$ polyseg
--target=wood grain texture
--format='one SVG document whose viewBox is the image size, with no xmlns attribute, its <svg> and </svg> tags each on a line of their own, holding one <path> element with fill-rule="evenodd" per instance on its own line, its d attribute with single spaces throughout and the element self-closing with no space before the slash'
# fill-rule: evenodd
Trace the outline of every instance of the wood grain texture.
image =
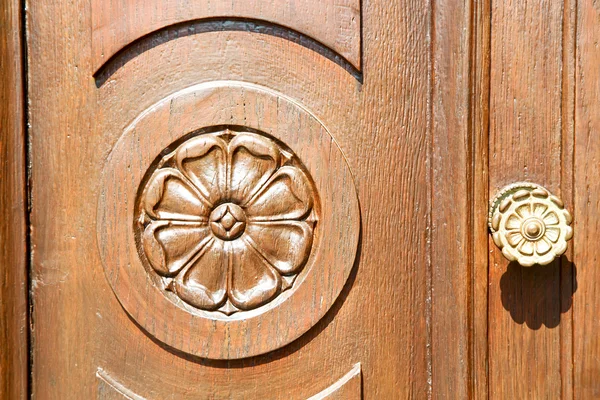
<svg viewBox="0 0 600 400">
<path fill-rule="evenodd" d="M 490 46 L 491 0 L 484 0 L 473 3 L 471 69 L 471 101 L 472 157 L 472 167 L 473 187 L 471 228 L 473 233 L 470 308 L 472 322 L 470 331 L 471 387 L 470 396 L 475 399 L 488 399 L 488 374 L 489 370 L 488 345 L 488 260 L 489 254 L 487 216 L 489 204 L 488 190 L 489 180 L 488 166 L 490 79 Z"/>
<path fill-rule="evenodd" d="M 575 137 L 575 89 L 576 85 L 575 74 L 576 52 L 576 20 L 577 0 L 564 0 L 563 15 L 562 66 L 561 138 L 561 198 L 573 216 L 576 207 L 575 198 L 574 171 Z M 565 399 L 574 399 L 574 365 L 577 361 L 574 352 L 574 307 L 567 311 L 574 304 L 577 288 L 577 270 L 574 262 L 573 251 L 576 242 L 572 239 L 565 253 L 561 258 L 561 291 L 560 296 L 561 310 L 567 310 L 561 319 L 560 329 L 561 397 Z M 575 233 L 576 226 L 573 222 L 572 227 Z"/>
<path fill-rule="evenodd" d="M 109 369 L 120 386 L 145 398 L 290 398 L 306 398 L 322 391 L 357 362 L 362 363 L 365 398 L 582 398 L 599 396 L 597 384 L 597 280 L 595 247 L 585 239 L 596 236 L 598 156 L 596 104 L 598 96 L 598 7 L 592 2 L 554 2 L 518 0 L 503 2 L 364 2 L 362 82 L 331 58 L 299 42 L 242 25 L 234 30 L 199 30 L 199 34 L 180 34 L 199 27 L 198 16 L 186 15 L 174 0 L 158 11 L 150 2 L 114 2 L 132 8 L 122 15 L 98 16 L 98 2 L 41 0 L 28 5 L 31 67 L 31 125 L 32 197 L 33 395 L 55 398 L 92 398 L 99 393 L 95 373 L 99 367 Z M 351 167 L 360 200 L 362 222 L 360 251 L 346 287 L 325 317 L 297 340 L 265 355 L 235 361 L 218 361 L 192 356 L 163 344 L 130 318 L 114 295 L 104 275 L 96 239 L 96 208 L 101 192 L 101 172 L 124 129 L 153 104 L 191 86 L 215 81 L 242 82 L 280 92 L 314 115 L 331 132 Z M 545 267 L 524 268 L 507 263 L 487 238 L 485 223 L 488 197 L 507 183 L 531 179 L 561 196 L 569 208 L 575 203 L 575 246 L 563 259 Z M 104 39 L 113 53 L 156 28 L 169 40 L 159 40 L 146 48 L 136 48 L 98 84 L 93 75 L 111 53 L 103 51 Z M 237 116 L 257 123 L 270 117 L 248 97 L 226 94 L 201 110 L 239 110 Z M 280 2 L 281 13 L 247 3 L 249 14 L 218 11 L 213 17 L 265 19 L 282 26 L 290 26 L 286 9 L 290 2 Z M 290 27 L 336 48 L 321 38 L 334 26 L 339 36 L 352 39 L 357 32 L 338 30 L 344 24 L 324 12 L 327 27 L 314 18 L 309 29 Z M 175 103 L 161 121 L 165 128 L 148 129 L 152 139 L 185 121 Z M 121 168 L 139 168 L 152 146 L 147 140 L 131 147 L 132 163 L 122 163 Z M 235 337 L 262 344 L 274 340 L 268 333 Z M 173 332 L 166 317 L 158 327 L 166 336 Z M 312 149 L 305 143 L 299 152 L 306 162 Z M 358 9 L 350 7 L 342 17 L 356 18 Z M 150 324 L 154 304 L 146 304 Z"/>
<path fill-rule="evenodd" d="M 0 392 L 0 399 L 25 399 L 28 395 L 28 314 L 27 275 L 26 187 L 25 164 L 26 145 L 25 126 L 22 47 L 23 30 L 21 20 L 21 2 L 11 0 L 0 3 L 0 214 L 2 218 L 0 222 Z"/>
<path fill-rule="evenodd" d="M 188 21 L 213 20 L 220 19 L 231 22 L 235 20 L 252 20 L 262 24 L 274 23 L 305 35 L 323 44 L 338 54 L 360 71 L 361 65 L 361 35 L 360 0 L 349 0 L 319 1 L 276 0 L 256 2 L 242 1 L 174 1 L 164 2 L 156 0 L 112 0 L 108 3 L 102 0 L 93 0 L 92 5 L 93 59 L 94 71 L 125 47 L 140 38 L 157 31 L 165 27 Z"/>
<path fill-rule="evenodd" d="M 107 372 L 99 368 L 96 374 L 98 381 L 96 399 L 101 400 L 121 400 L 125 399 L 132 400 L 143 400 L 145 399 L 132 392 L 117 381 Z"/>
<path fill-rule="evenodd" d="M 349 372 L 328 388 L 314 396 L 311 397 L 307 400 L 363 400 L 362 391 L 362 383 L 361 366 L 358 362 Z"/>
<path fill-rule="evenodd" d="M 575 132 L 574 197 L 575 201 L 574 218 L 575 230 L 573 256 L 573 262 L 577 269 L 577 290 L 574 300 L 573 312 L 574 326 L 573 336 L 574 346 L 574 398 L 581 399 L 600 398 L 600 336 L 598 332 L 600 325 L 598 317 L 600 310 L 600 272 L 598 268 L 599 255 L 597 241 L 600 230 L 599 210 L 600 206 L 600 102 L 600 50 L 598 43 L 600 36 L 600 3 L 589 0 L 580 0 L 577 7 L 577 28 L 575 112 Z"/>
<path fill-rule="evenodd" d="M 361 366 L 358 362 L 350 371 L 326 389 L 307 399 L 310 400 L 363 400 L 362 389 L 362 383 Z M 134 393 L 113 378 L 110 374 L 100 368 L 96 373 L 98 380 L 98 384 L 97 399 L 106 400 L 119 400 L 123 399 L 138 400 L 144 400 L 144 398 Z"/>
<path fill-rule="evenodd" d="M 470 314 L 472 255 L 471 244 L 473 240 L 470 213 L 472 202 L 473 181 L 471 168 L 472 136 L 470 121 L 471 15 L 471 2 L 438 1 L 434 7 L 432 49 L 432 137 L 431 172 L 432 176 L 431 221 L 431 241 L 432 341 L 431 345 L 432 373 L 432 397 L 441 399 L 453 397 L 466 399 L 470 392 L 470 328 L 471 318 Z"/>
<path fill-rule="evenodd" d="M 427 248 L 431 185 L 428 156 L 431 152 L 430 117 L 430 58 L 431 8 L 426 4 L 411 1 L 398 4 L 376 1 L 363 4 L 364 84 L 331 60 L 299 44 L 270 35 L 244 31 L 212 32 L 186 36 L 154 47 L 134 57 L 99 88 L 95 85 L 90 26 L 91 11 L 87 1 L 57 2 L 43 0 L 27 5 L 31 21 L 29 55 L 37 62 L 31 65 L 30 80 L 37 89 L 31 96 L 31 139 L 33 172 L 32 215 L 34 326 L 33 393 L 53 398 L 93 398 L 97 393 L 95 372 L 99 366 L 114 374 L 115 379 L 134 393 L 147 398 L 307 398 L 331 386 L 331 377 L 343 376 L 358 361 L 363 365 L 363 391 L 371 398 L 425 398 L 429 392 L 427 288 L 429 258 Z M 361 248 L 355 268 L 338 301 L 319 323 L 296 341 L 267 355 L 242 360 L 220 362 L 187 356 L 153 340 L 130 319 L 119 304 L 105 278 L 96 246 L 95 214 L 103 165 L 123 129 L 142 111 L 168 95 L 189 86 L 216 80 L 237 80 L 265 86 L 289 96 L 310 110 L 332 133 L 346 157 L 354 175 L 362 210 Z"/>
<path fill-rule="evenodd" d="M 354 376 L 349 387 L 361 387 L 366 398 L 598 398 L 597 281 L 595 249 L 589 238 L 597 234 L 598 121 L 598 5 L 589 1 L 539 2 L 526 0 L 449 2 L 363 2 L 362 17 L 355 2 L 325 3 L 288 13 L 295 1 L 245 2 L 240 12 L 236 3 L 216 2 L 208 14 L 194 14 L 196 4 L 171 0 L 161 3 L 114 0 L 111 8 L 98 1 L 57 2 L 43 0 L 28 3 L 30 71 L 31 93 L 32 229 L 33 364 L 32 395 L 53 398 L 92 398 L 113 389 L 104 379 L 98 388 L 96 370 L 104 367 L 123 391 L 144 398 L 305 398 L 327 391 L 334 380 L 359 361 L 362 366 L 362 383 Z M 236 82 L 267 88 L 306 110 L 330 131 L 351 169 L 360 201 L 362 223 L 358 256 L 348 281 L 331 310 L 302 337 L 267 354 L 239 360 L 213 360 L 188 354 L 180 348 L 201 348 L 203 339 L 226 350 L 230 338 L 253 345 L 282 341 L 281 331 L 303 324 L 311 313 L 288 313 L 276 324 L 220 337 L 176 335 L 191 328 L 166 314 L 155 320 L 157 302 L 143 302 L 146 314 L 128 316 L 106 280 L 97 244 L 119 251 L 120 242 L 96 243 L 96 208 L 102 193 L 102 171 L 125 128 L 156 103 L 189 87 L 215 81 Z M 565 257 L 545 267 L 526 268 L 507 263 L 486 235 L 487 199 L 504 185 L 524 179 L 539 183 L 564 199 L 575 216 L 575 244 Z M 245 90 L 244 96 L 228 92 L 186 108 L 170 102 L 162 119 L 143 128 L 150 136 L 128 147 L 130 158 L 116 166 L 143 175 L 147 162 L 172 142 L 162 136 L 202 118 L 222 121 L 230 116 L 257 125 L 270 119 L 284 126 L 291 118 L 282 100 L 277 119 Z M 332 56 L 292 38 L 299 32 L 337 52 L 362 71 L 359 79 Z M 329 157 L 322 141 L 309 144 L 293 141 L 303 163 Z M 100 79 L 95 75 L 102 63 L 126 46 L 128 54 Z M 203 18 L 239 23 L 234 29 L 206 29 Z M 250 21 L 264 21 L 290 31 L 288 36 L 265 31 Z M 17 184 L 23 180 L 23 155 L 11 153 Z M 166 345 L 152 334 L 153 329 L 183 345 Z M 129 174 L 115 173 L 115 198 L 122 194 L 117 183 Z M 341 228 L 338 237 L 329 235 L 331 249 L 346 236 Z M 12 238 L 16 247 L 25 246 L 25 231 Z M 308 307 L 321 303 L 324 295 L 316 290 Z M 127 230 L 133 221 L 115 215 Z M 125 293 L 137 302 L 141 297 L 133 290 Z M 23 203 L 18 203 L 16 217 L 24 215 Z M 146 45 L 127 47 L 141 37 Z M 124 287 L 132 283 L 120 277 L 116 282 Z M 24 295 L 24 286 L 10 287 Z"/>
<path fill-rule="evenodd" d="M 563 84 L 563 30 L 564 6 L 562 2 L 518 1 L 492 2 L 490 94 L 490 143 L 489 166 L 491 196 L 504 185 L 519 181 L 530 181 L 543 185 L 560 197 L 562 173 L 561 169 Z M 570 303 L 561 299 L 561 262 L 557 261 L 545 267 L 537 266 L 525 268 L 513 263 L 509 264 L 495 247 L 490 255 L 489 332 L 489 395 L 494 398 L 559 398 L 562 392 L 561 352 L 566 349 L 561 344 L 561 331 L 568 328 Z"/>
</svg>

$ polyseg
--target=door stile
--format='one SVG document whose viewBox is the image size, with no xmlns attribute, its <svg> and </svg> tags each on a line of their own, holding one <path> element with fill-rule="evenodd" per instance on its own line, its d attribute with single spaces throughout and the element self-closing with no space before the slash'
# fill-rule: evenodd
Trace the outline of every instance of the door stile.
<svg viewBox="0 0 600 400">
<path fill-rule="evenodd" d="M 472 236 L 472 252 L 470 320 L 470 397 L 476 399 L 488 399 L 488 363 L 488 309 L 489 305 L 488 290 L 488 280 L 489 266 L 488 262 L 489 246 L 487 215 L 489 200 L 489 114 L 490 90 L 491 0 L 472 0 L 472 9 L 471 64 L 470 85 L 471 89 L 470 118 L 470 126 L 472 149 L 471 157 L 472 195 L 472 214 L 471 218 Z"/>
<path fill-rule="evenodd" d="M 487 179 L 489 76 L 489 2 L 468 1 L 457 6 L 454 2 L 438 1 L 433 6 L 432 41 L 432 153 L 431 162 L 432 180 L 431 219 L 432 319 L 432 398 L 485 398 L 487 394 L 487 222 Z"/>
<path fill-rule="evenodd" d="M 568 188 L 568 162 L 564 144 L 570 142 L 566 130 L 565 89 L 571 85 L 564 61 L 570 58 L 569 30 L 571 26 L 565 20 L 567 5 L 563 2 L 545 3 L 526 1 L 492 3 L 491 22 L 490 123 L 490 150 L 489 154 L 490 194 L 494 195 L 502 187 L 513 182 L 528 181 L 542 185 L 558 196 L 564 196 L 563 189 Z M 489 291 L 489 354 L 490 366 L 489 375 L 490 397 L 529 398 L 557 398 L 566 393 L 564 383 L 569 374 L 564 369 L 568 364 L 568 328 L 571 311 L 571 293 L 563 293 L 571 279 L 565 279 L 564 267 L 559 260 L 545 266 L 522 267 L 515 262 L 509 263 L 494 246 L 490 254 Z M 567 192 L 566 209 L 571 208 Z"/>
<path fill-rule="evenodd" d="M 562 69 L 561 122 L 561 184 L 560 189 L 563 200 L 574 210 L 575 200 L 574 154 L 575 146 L 575 74 L 576 22 L 577 0 L 564 0 L 563 12 L 562 41 Z M 573 349 L 574 337 L 574 311 L 572 306 L 576 282 L 574 259 L 574 245 L 568 247 L 566 252 L 560 259 L 560 295 L 561 311 L 566 310 L 561 317 L 560 332 L 561 399 L 574 399 L 574 353 Z"/>
<path fill-rule="evenodd" d="M 0 210 L 0 286 L 0 341 L 2 348 L 0 352 L 0 398 L 25 399 L 28 395 L 28 340 L 29 336 L 28 319 L 28 261 L 26 158 L 26 133 L 25 124 L 26 106 L 24 78 L 24 62 L 23 53 L 24 35 L 21 0 L 7 0 L 0 3 Z"/>
</svg>

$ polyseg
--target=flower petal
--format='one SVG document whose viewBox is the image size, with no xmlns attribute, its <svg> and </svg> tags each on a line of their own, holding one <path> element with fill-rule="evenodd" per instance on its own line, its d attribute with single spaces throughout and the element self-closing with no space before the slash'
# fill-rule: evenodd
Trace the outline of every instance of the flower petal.
<svg viewBox="0 0 600 400">
<path fill-rule="evenodd" d="M 560 235 L 560 228 L 556 227 L 546 227 L 545 235 L 548 239 L 554 243 L 556 243 Z"/>
<path fill-rule="evenodd" d="M 532 206 L 530 203 L 526 203 L 516 208 L 516 212 L 521 218 L 525 219 L 532 215 Z"/>
<path fill-rule="evenodd" d="M 206 224 L 174 221 L 159 221 L 151 221 L 144 231 L 142 237 L 142 243 L 145 254 L 148 260 L 155 271 L 161 275 L 166 276 L 172 276 L 181 270 L 205 245 L 210 235 L 210 229 Z"/>
<path fill-rule="evenodd" d="M 257 221 L 272 221 L 296 219 L 302 218 L 308 214 L 313 206 L 313 192 L 307 176 L 299 169 L 291 166 L 284 166 L 277 171 L 266 184 L 263 188 L 249 203 L 246 209 L 249 219 Z"/>
<path fill-rule="evenodd" d="M 246 203 L 267 181 L 270 178 L 280 165 L 281 159 L 280 152 L 275 143 L 257 135 L 248 133 L 242 133 L 234 137 L 229 145 L 229 160 L 230 164 L 229 193 L 230 200 L 235 203 L 242 205 Z"/>
<path fill-rule="evenodd" d="M 519 216 L 515 214 L 511 214 L 505 224 L 506 229 L 520 229 L 521 223 Z"/>
<path fill-rule="evenodd" d="M 173 289 L 182 300 L 195 307 L 206 310 L 215 310 L 221 306 L 226 299 L 226 294 L 228 263 L 228 256 L 224 248 L 224 242 L 217 240 L 212 240 L 201 253 L 185 270 L 181 272 L 173 282 Z"/>
<path fill-rule="evenodd" d="M 214 206 L 224 195 L 226 190 L 225 178 L 226 180 L 226 161 L 227 145 L 224 140 L 213 135 L 201 135 L 187 141 L 178 148 L 175 157 L 175 161 L 179 169 L 195 184 L 202 195 Z"/>
<path fill-rule="evenodd" d="M 548 226 L 557 225 L 559 224 L 559 220 L 558 217 L 554 211 L 550 211 L 545 215 L 543 219 L 545 224 Z"/>
<path fill-rule="evenodd" d="M 518 248 L 518 249 L 521 253 L 529 256 L 533 255 L 534 248 L 533 245 L 534 244 L 530 241 L 526 240 L 521 243 L 521 244 Z"/>
<path fill-rule="evenodd" d="M 548 206 L 542 203 L 534 203 L 533 206 L 533 214 L 536 216 L 540 216 L 540 217 L 545 213 L 548 208 Z"/>
<path fill-rule="evenodd" d="M 516 247 L 523 239 L 523 237 L 519 229 L 514 231 L 510 232 L 507 233 L 507 240 L 510 245 L 514 247 Z"/>
<path fill-rule="evenodd" d="M 210 211 L 206 203 L 180 172 L 174 169 L 168 168 L 156 170 L 150 179 L 147 185 L 142 198 L 144 209 L 149 216 L 156 219 L 168 219 L 194 221 L 200 221 L 207 220 Z"/>
<path fill-rule="evenodd" d="M 536 253 L 539 255 L 543 255 L 549 252 L 552 247 L 551 243 L 544 237 L 541 238 L 541 239 L 536 242 L 535 241 L 535 245 Z"/>
<path fill-rule="evenodd" d="M 282 222 L 273 222 L 251 223 L 247 225 L 246 232 L 251 238 L 256 249 L 262 256 L 282 274 L 290 274 L 298 272 L 304 265 L 309 257 L 313 238 L 313 229 L 312 224 L 304 221 L 299 222 L 295 221 L 284 221 Z"/>
<path fill-rule="evenodd" d="M 278 294 L 281 284 L 281 278 L 273 268 L 254 250 L 250 244 L 241 239 L 227 243 L 232 246 L 231 273 L 231 286 L 228 293 L 231 301 L 235 306 L 243 310 L 253 309 L 266 303 Z"/>
</svg>

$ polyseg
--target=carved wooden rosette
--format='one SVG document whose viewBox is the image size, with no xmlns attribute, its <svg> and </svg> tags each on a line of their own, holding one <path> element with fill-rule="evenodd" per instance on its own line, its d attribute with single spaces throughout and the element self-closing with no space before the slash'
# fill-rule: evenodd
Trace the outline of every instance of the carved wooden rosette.
<svg viewBox="0 0 600 400">
<path fill-rule="evenodd" d="M 284 291 L 291 288 L 308 259 L 312 248 L 314 228 L 317 220 L 317 194 L 304 168 L 294 154 L 263 135 L 238 129 L 225 129 L 188 138 L 171 152 L 156 161 L 144 180 L 136 217 L 141 255 L 148 263 L 148 270 L 160 277 L 156 283 L 192 307 L 208 311 L 217 310 L 227 315 L 254 309 L 271 301 Z"/>
<path fill-rule="evenodd" d="M 489 225 L 494 242 L 502 251 L 503 255 L 510 261 L 516 261 L 523 266 L 531 266 L 535 264 L 546 265 L 565 252 L 567 247 L 567 241 L 572 238 L 573 231 L 570 225 L 572 221 L 571 214 L 565 209 L 562 201 L 544 188 L 538 185 L 526 182 L 509 185 L 502 189 L 491 202 L 489 214 Z"/>
<path fill-rule="evenodd" d="M 200 84 L 172 94 L 143 112 L 127 127 L 109 155 L 104 169 L 97 218 L 97 236 L 106 276 L 119 302 L 137 324 L 155 338 L 178 350 L 201 357 L 216 359 L 235 359 L 257 355 L 285 346 L 315 325 L 333 304 L 347 280 L 355 260 L 360 230 L 359 206 L 352 175 L 341 151 L 323 124 L 297 102 L 267 88 L 245 83 L 228 81 Z"/>
</svg>

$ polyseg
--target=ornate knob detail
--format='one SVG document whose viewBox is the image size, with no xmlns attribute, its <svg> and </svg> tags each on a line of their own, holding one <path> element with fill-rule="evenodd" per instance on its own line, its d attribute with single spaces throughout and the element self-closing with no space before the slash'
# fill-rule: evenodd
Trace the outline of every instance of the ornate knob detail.
<svg viewBox="0 0 600 400">
<path fill-rule="evenodd" d="M 573 236 L 573 231 L 571 227 L 572 216 L 564 207 L 563 202 L 544 188 L 536 184 L 530 183 L 515 183 L 501 189 L 490 204 L 488 223 L 495 243 L 502 251 L 503 255 L 510 261 L 516 261 L 523 266 L 531 266 L 535 264 L 547 265 L 566 251 L 567 243 Z"/>
</svg>

